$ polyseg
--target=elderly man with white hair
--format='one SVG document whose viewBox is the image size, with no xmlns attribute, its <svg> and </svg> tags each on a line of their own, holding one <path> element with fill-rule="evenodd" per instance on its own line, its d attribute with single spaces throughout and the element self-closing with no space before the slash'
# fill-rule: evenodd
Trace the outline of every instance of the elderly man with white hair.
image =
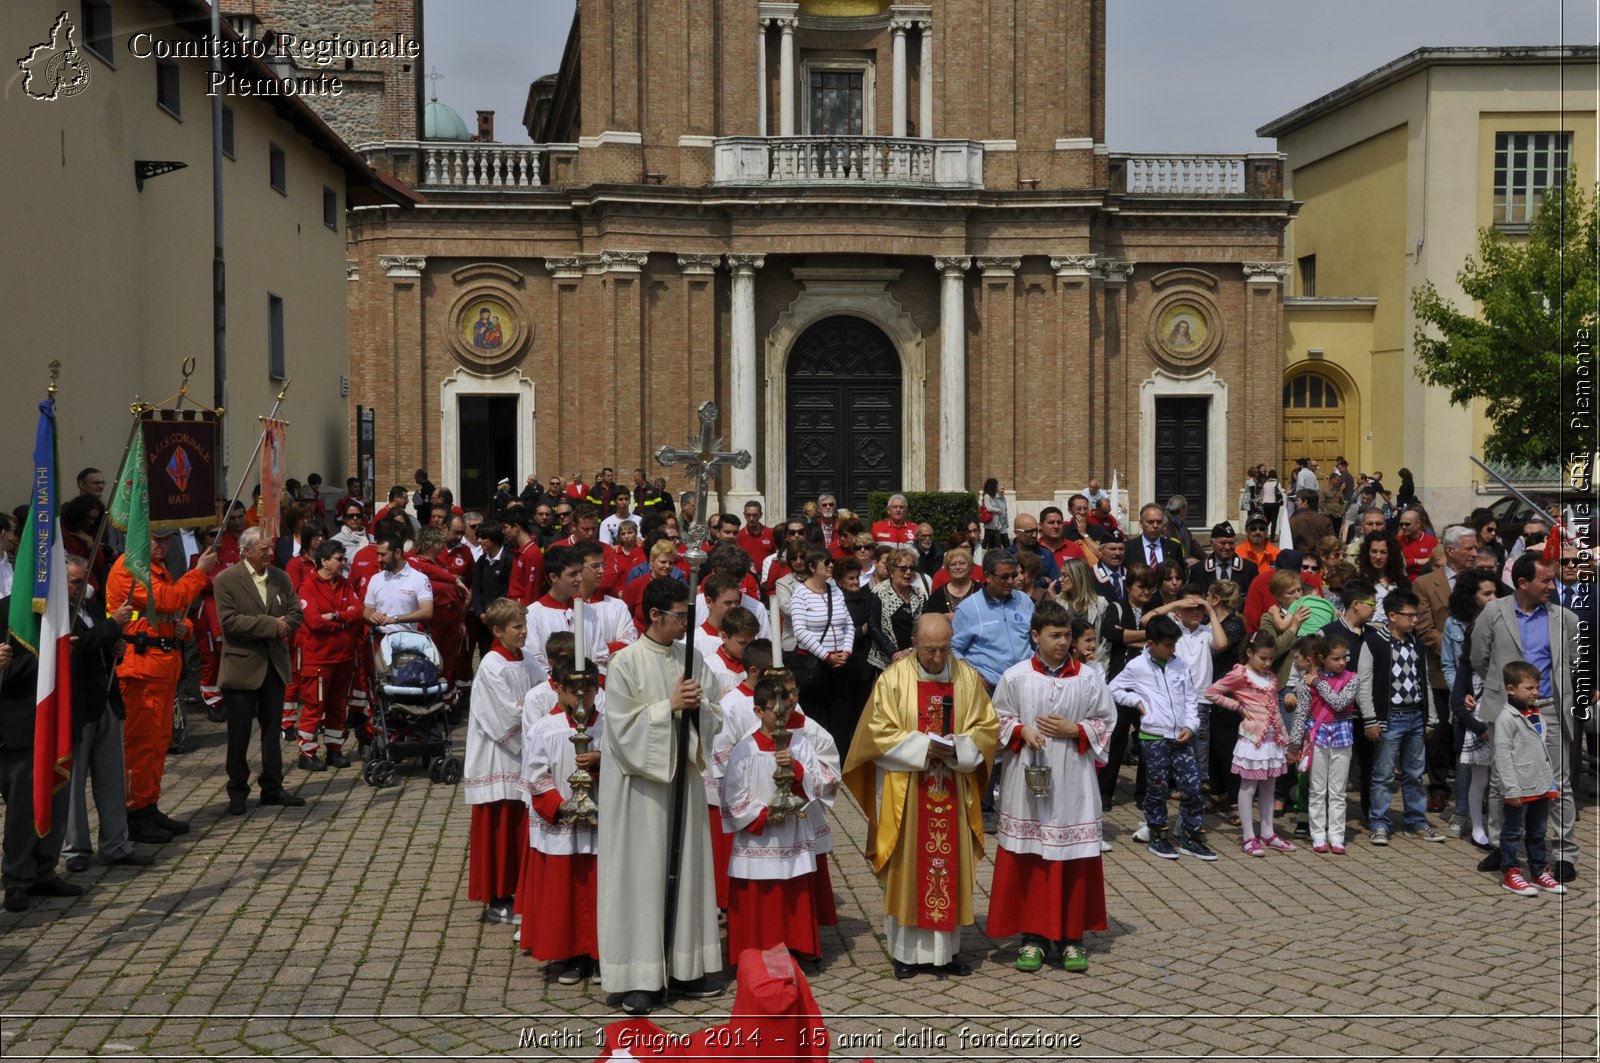
<svg viewBox="0 0 1600 1063">
<path fill-rule="evenodd" d="M 252 722 L 259 725 L 262 754 L 260 805 L 303 806 L 306 800 L 284 789 L 280 729 L 285 688 L 290 678 L 290 639 L 303 620 L 298 594 L 283 571 L 270 565 L 273 543 L 262 537 L 258 528 L 249 528 L 240 537 L 241 561 L 213 579 L 213 589 L 224 646 L 219 682 L 227 716 L 228 814 L 242 816 L 250 788 L 248 759 Z"/>
<path fill-rule="evenodd" d="M 890 496 L 886 507 L 887 519 L 875 522 L 871 528 L 873 539 L 877 542 L 898 545 L 909 545 L 914 543 L 916 538 L 916 523 L 907 519 L 909 506 L 905 495 L 899 493 Z"/>
</svg>

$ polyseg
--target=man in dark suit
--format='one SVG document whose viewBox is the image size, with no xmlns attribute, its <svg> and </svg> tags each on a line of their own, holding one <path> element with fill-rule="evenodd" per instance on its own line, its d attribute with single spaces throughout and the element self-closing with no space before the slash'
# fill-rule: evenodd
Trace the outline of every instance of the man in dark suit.
<svg viewBox="0 0 1600 1063">
<path fill-rule="evenodd" d="M 68 871 L 85 871 L 94 852 L 87 808 L 87 787 L 92 783 L 99 822 L 99 850 L 101 862 L 108 865 L 146 866 L 154 861 L 134 849 L 127 815 L 123 719 L 125 714 L 119 686 L 113 679 L 116 649 L 133 614 L 132 601 L 126 601 L 108 617 L 96 597 L 87 597 L 73 619 L 71 662 L 74 738 L 64 852 Z M 68 590 L 74 603 L 82 596 L 87 570 L 81 558 L 67 559 Z"/>
<path fill-rule="evenodd" d="M 1166 534 L 1167 524 L 1167 513 L 1158 503 L 1148 503 L 1140 509 L 1139 520 L 1141 531 L 1140 537 L 1128 544 L 1128 562 L 1145 564 L 1152 569 L 1158 568 L 1163 562 L 1172 561 L 1185 564 L 1186 558 L 1180 541 Z"/>
<path fill-rule="evenodd" d="M 228 814 L 243 815 L 249 788 L 248 758 L 252 721 L 259 725 L 263 760 L 260 778 L 260 805 L 300 806 L 306 800 L 284 790 L 280 733 L 284 694 L 291 673 L 289 643 L 302 618 L 298 597 L 284 571 L 269 566 L 273 544 L 252 527 L 240 537 L 241 561 L 217 576 L 212 585 L 224 643 L 219 679 L 227 718 Z"/>
<path fill-rule="evenodd" d="M 1211 532 L 1211 551 L 1197 567 L 1194 573 L 1196 581 L 1207 587 L 1222 580 L 1230 580 L 1238 584 L 1242 591 L 1247 591 L 1259 573 L 1257 567 L 1249 561 L 1237 555 L 1235 551 L 1237 540 L 1235 530 L 1229 521 L 1213 525 Z"/>
<path fill-rule="evenodd" d="M 479 652 L 487 652 L 492 642 L 492 634 L 482 622 L 483 615 L 495 600 L 507 595 L 512 563 L 512 553 L 505 543 L 505 530 L 499 522 L 487 522 L 479 526 L 478 536 L 482 551 L 474 566 L 468 611 L 481 622 L 476 626 L 482 634 L 478 642 Z"/>
</svg>

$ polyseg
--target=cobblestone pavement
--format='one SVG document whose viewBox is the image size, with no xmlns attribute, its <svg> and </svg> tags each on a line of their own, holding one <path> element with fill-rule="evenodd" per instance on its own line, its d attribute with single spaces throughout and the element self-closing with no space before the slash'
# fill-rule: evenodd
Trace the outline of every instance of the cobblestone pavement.
<svg viewBox="0 0 1600 1063">
<path fill-rule="evenodd" d="M 1596 812 L 1586 801 L 1580 823 L 1586 862 L 1569 895 L 1517 898 L 1472 868 L 1481 854 L 1462 841 L 1372 848 L 1357 828 L 1345 859 L 1302 852 L 1251 859 L 1238 852 L 1237 833 L 1209 817 L 1220 862 L 1158 861 L 1128 838 L 1137 815 L 1125 800 L 1107 816 L 1116 849 L 1105 857 L 1110 930 L 1090 937 L 1090 973 L 1016 973 L 1014 942 L 992 942 L 969 928 L 964 951 L 978 966 L 970 978 L 893 980 L 882 940 L 878 888 L 861 855 L 864 818 L 841 794 L 833 866 L 841 925 L 824 933 L 825 959 L 808 975 L 836 1041 L 835 1058 L 1392 1058 L 1597 1058 Z M 70 876 L 88 888 L 78 900 L 46 900 L 25 914 L 0 913 L 0 1054 L 7 1058 L 298 1056 L 349 1058 L 593 1058 L 596 1031 L 619 1015 L 598 987 L 561 987 L 542 966 L 514 951 L 509 927 L 479 923 L 480 907 L 466 900 L 467 813 L 458 788 L 430 784 L 423 769 L 409 765 L 397 787 L 373 791 L 353 768 L 312 775 L 291 768 L 290 786 L 310 801 L 305 809 L 256 808 L 238 819 L 224 814 L 222 728 L 199 717 L 191 726 L 191 752 L 170 758 L 163 808 L 193 820 L 194 833 L 159 849 L 157 865 L 141 870 L 99 868 Z M 654 1017 L 669 1030 L 693 1030 L 724 1020 L 732 994 L 710 1001 L 675 1003 Z M 978 885 L 986 893 L 992 862 L 984 861 Z M 1020 1039 L 1043 1032 L 1043 1047 Z"/>
</svg>

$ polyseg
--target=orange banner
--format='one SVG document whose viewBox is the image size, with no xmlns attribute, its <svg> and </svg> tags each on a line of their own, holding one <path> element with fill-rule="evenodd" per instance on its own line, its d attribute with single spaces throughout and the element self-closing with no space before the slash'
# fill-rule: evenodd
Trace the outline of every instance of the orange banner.
<svg viewBox="0 0 1600 1063">
<path fill-rule="evenodd" d="M 280 515 L 284 477 L 284 460 L 286 441 L 286 422 L 269 418 L 265 420 L 260 472 L 261 495 L 260 499 L 259 524 L 261 535 L 271 543 L 279 536 Z"/>
</svg>

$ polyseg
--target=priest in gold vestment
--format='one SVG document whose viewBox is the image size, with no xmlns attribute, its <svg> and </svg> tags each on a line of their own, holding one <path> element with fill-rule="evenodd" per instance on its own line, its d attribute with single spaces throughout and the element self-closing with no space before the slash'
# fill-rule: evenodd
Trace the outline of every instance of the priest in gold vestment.
<svg viewBox="0 0 1600 1063">
<path fill-rule="evenodd" d="M 961 975 L 972 969 L 959 955 L 961 926 L 974 923 L 973 900 L 976 864 L 983 856 L 984 837 L 980 802 L 998 742 L 998 717 L 977 671 L 951 654 L 951 625 L 944 615 L 925 614 L 917 620 L 912 653 L 891 665 L 878 679 L 858 725 L 845 766 L 844 781 L 868 816 L 867 854 L 885 890 L 886 934 L 896 978 L 911 978 L 921 969 Z"/>
</svg>

